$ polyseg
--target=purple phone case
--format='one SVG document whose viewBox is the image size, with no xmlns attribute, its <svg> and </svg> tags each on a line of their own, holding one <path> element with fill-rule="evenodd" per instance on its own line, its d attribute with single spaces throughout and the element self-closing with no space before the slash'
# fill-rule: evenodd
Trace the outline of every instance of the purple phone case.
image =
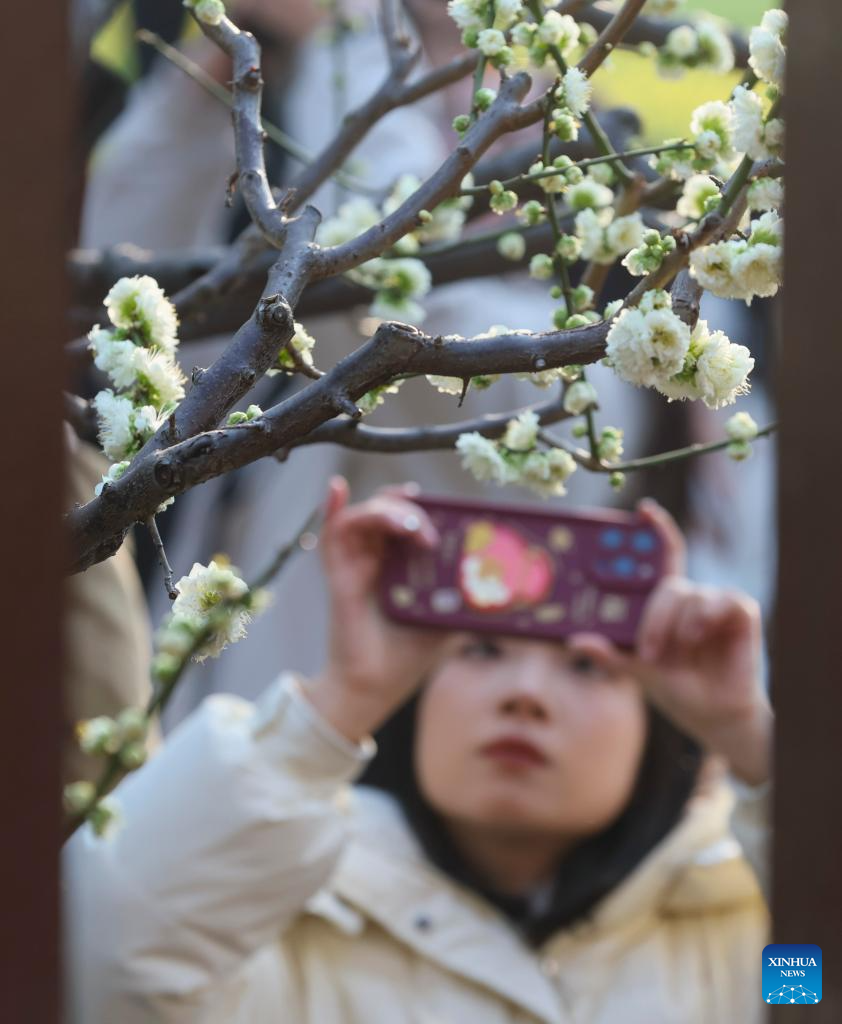
<svg viewBox="0 0 842 1024">
<path fill-rule="evenodd" d="M 418 626 L 502 633 L 539 638 L 559 639 L 576 632 L 598 632 L 620 646 L 631 647 L 647 597 L 664 571 L 664 549 L 659 535 L 639 515 L 615 510 L 545 511 L 529 506 L 493 505 L 420 496 L 412 499 L 427 511 L 442 537 L 437 551 L 427 551 L 403 540 L 391 543 L 379 584 L 384 611 L 393 619 Z"/>
</svg>

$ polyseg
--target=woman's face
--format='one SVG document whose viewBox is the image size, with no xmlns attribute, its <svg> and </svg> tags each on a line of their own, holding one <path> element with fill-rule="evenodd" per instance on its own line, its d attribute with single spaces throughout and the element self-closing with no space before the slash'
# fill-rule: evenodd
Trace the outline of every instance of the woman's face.
<svg viewBox="0 0 842 1024">
<path fill-rule="evenodd" d="M 464 634 L 453 635 L 445 659 L 422 693 L 419 703 L 416 748 L 416 771 L 422 793 L 437 812 L 452 823 L 579 839 L 602 830 L 621 812 L 631 795 L 646 739 L 646 712 L 641 688 L 632 677 L 613 673 L 595 657 L 571 653 L 562 643 Z"/>
</svg>

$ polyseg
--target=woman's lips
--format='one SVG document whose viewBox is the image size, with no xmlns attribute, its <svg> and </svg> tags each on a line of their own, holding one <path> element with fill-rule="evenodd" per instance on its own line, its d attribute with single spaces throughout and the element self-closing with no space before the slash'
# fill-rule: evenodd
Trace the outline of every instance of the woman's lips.
<svg viewBox="0 0 842 1024">
<path fill-rule="evenodd" d="M 541 766 L 548 764 L 548 759 L 541 750 L 528 741 L 518 737 L 501 737 L 482 747 L 481 752 L 484 756 L 503 764 L 520 767 Z"/>
</svg>

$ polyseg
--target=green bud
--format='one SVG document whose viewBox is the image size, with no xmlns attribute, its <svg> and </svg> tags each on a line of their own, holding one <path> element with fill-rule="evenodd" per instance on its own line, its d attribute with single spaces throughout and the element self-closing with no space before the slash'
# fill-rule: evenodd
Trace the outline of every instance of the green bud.
<svg viewBox="0 0 842 1024">
<path fill-rule="evenodd" d="M 146 714 L 142 709 L 133 707 L 126 707 L 118 715 L 116 720 L 123 742 L 129 742 L 144 739 L 147 733 L 148 721 Z"/>
<path fill-rule="evenodd" d="M 568 112 L 562 116 L 553 119 L 553 130 L 555 135 L 560 141 L 565 142 L 574 141 L 578 136 L 578 128 L 577 123 L 572 114 Z"/>
<path fill-rule="evenodd" d="M 563 289 L 558 285 L 553 285 L 550 290 L 550 298 L 557 299 L 561 297 L 563 293 Z"/>
<path fill-rule="evenodd" d="M 453 129 L 460 134 L 465 132 L 470 127 L 471 120 L 468 114 L 462 114 L 456 116 L 453 120 L 452 125 Z"/>
<path fill-rule="evenodd" d="M 529 268 L 530 276 L 538 280 L 547 280 L 551 278 L 554 271 L 553 262 L 550 256 L 543 254 L 535 254 L 530 261 Z"/>
<path fill-rule="evenodd" d="M 258 405 L 252 404 L 247 407 L 246 416 L 249 421 L 263 415 L 263 409 Z"/>
<path fill-rule="evenodd" d="M 661 241 L 661 236 L 659 231 L 655 229 L 647 229 L 643 235 L 643 244 L 647 246 L 652 246 L 659 245 Z"/>
<path fill-rule="evenodd" d="M 594 294 L 593 289 L 586 285 L 582 284 L 573 289 L 571 294 L 574 310 L 578 313 L 583 312 L 589 308 L 593 302 Z"/>
<path fill-rule="evenodd" d="M 558 241 L 556 247 L 556 251 L 566 262 L 571 263 L 578 259 L 581 252 L 581 241 L 577 236 L 571 235 L 563 235 Z"/>
<path fill-rule="evenodd" d="M 488 187 L 490 192 L 492 196 L 501 194 L 504 190 L 504 186 L 500 180 L 495 179 L 490 182 Z"/>
<path fill-rule="evenodd" d="M 418 221 L 422 224 L 426 224 L 430 223 L 433 219 L 433 215 L 429 210 L 423 209 L 419 211 L 417 217 Z"/>
<path fill-rule="evenodd" d="M 501 215 L 516 208 L 518 203 L 518 196 L 514 191 L 509 190 L 493 195 L 490 200 L 490 206 L 491 210 L 499 215 Z"/>
<path fill-rule="evenodd" d="M 170 654 L 163 652 L 159 652 L 153 659 L 151 668 L 154 676 L 160 681 L 166 683 L 171 682 L 176 676 L 181 667 L 182 660 Z"/>
<path fill-rule="evenodd" d="M 493 89 L 487 88 L 481 88 L 474 94 L 474 103 L 477 110 L 484 111 L 493 103 L 496 98 L 497 94 Z"/>
<path fill-rule="evenodd" d="M 562 305 L 553 310 L 552 321 L 555 328 L 559 330 L 565 329 L 569 324 L 568 315 L 566 306 Z"/>
<path fill-rule="evenodd" d="M 575 314 L 570 316 L 565 325 L 568 329 L 572 329 L 587 326 L 590 322 L 587 317 L 581 314 Z"/>
<path fill-rule="evenodd" d="M 130 771 L 138 768 L 147 760 L 147 750 L 141 742 L 133 742 L 124 746 L 119 753 L 119 757 L 122 765 Z"/>
<path fill-rule="evenodd" d="M 469 48 L 474 48 L 477 46 L 479 33 L 480 29 L 475 26 L 472 26 L 465 29 L 462 34 L 462 41 L 465 46 Z"/>
<path fill-rule="evenodd" d="M 610 473 L 609 480 L 610 486 L 616 491 L 621 490 L 625 484 L 626 480 L 625 474 L 618 471 Z"/>
<path fill-rule="evenodd" d="M 743 441 L 733 441 L 728 445 L 726 450 L 728 455 L 736 461 L 742 461 L 750 457 L 752 453 L 752 447 L 750 443 Z"/>
<path fill-rule="evenodd" d="M 511 64 L 514 59 L 514 53 L 510 46 L 504 46 L 490 61 L 493 66 L 498 69 L 506 67 Z"/>
<path fill-rule="evenodd" d="M 542 204 L 537 200 L 529 200 L 521 207 L 520 214 L 522 220 L 529 226 L 533 226 L 541 223 L 545 216 L 545 210 Z"/>
<path fill-rule="evenodd" d="M 90 781 L 81 780 L 64 786 L 63 799 L 65 808 L 69 814 L 77 815 L 85 811 L 95 796 L 95 787 Z"/>
<path fill-rule="evenodd" d="M 571 432 L 574 437 L 579 438 L 585 437 L 588 433 L 588 427 L 586 423 L 578 422 L 571 428 Z"/>
<path fill-rule="evenodd" d="M 232 413 L 228 416 L 227 423 L 228 426 L 232 426 L 247 422 L 249 418 L 245 412 L 237 411 Z"/>
<path fill-rule="evenodd" d="M 564 176 L 566 182 L 571 185 L 575 185 L 582 181 L 585 175 L 582 169 L 577 166 L 572 166 L 565 171 Z"/>
</svg>

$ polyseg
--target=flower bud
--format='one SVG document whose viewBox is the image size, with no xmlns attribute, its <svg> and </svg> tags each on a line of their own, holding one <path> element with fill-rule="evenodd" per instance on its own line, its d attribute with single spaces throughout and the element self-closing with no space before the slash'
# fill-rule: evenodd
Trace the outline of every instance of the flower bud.
<svg viewBox="0 0 842 1024">
<path fill-rule="evenodd" d="M 460 134 L 465 132 L 470 127 L 471 120 L 468 114 L 460 114 L 453 119 L 452 124 L 453 129 Z"/>
</svg>

